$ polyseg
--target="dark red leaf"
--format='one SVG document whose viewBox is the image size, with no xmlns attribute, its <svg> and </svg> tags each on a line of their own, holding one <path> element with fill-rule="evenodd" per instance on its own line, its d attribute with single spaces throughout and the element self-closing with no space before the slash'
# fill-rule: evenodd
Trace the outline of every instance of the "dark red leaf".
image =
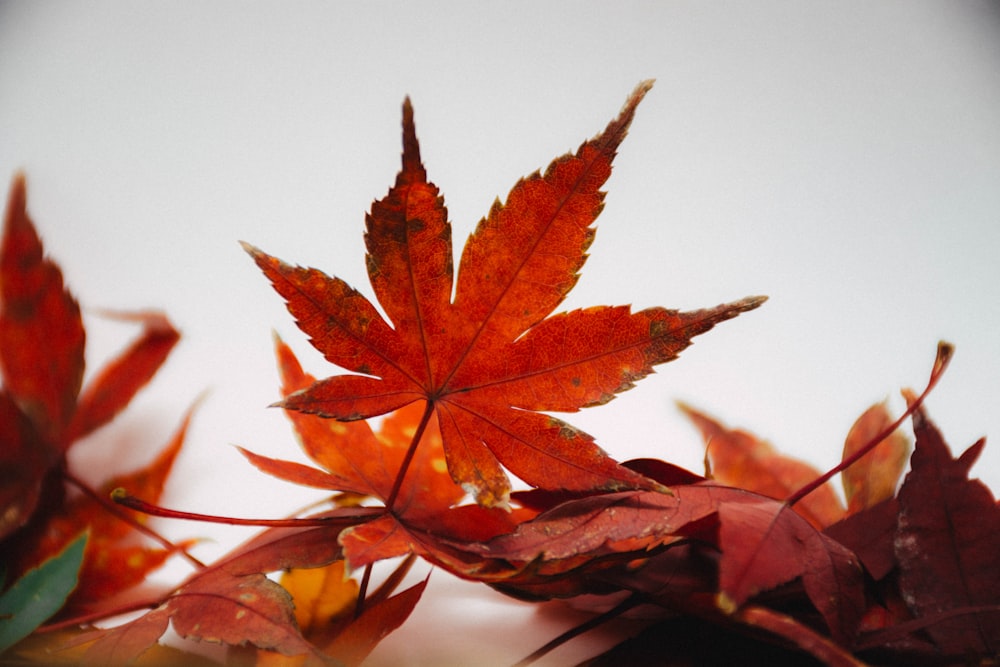
<svg viewBox="0 0 1000 667">
<path fill-rule="evenodd" d="M 890 499 L 851 515 L 824 530 L 824 534 L 840 543 L 855 553 L 875 580 L 882 580 L 896 565 L 894 549 L 899 505 L 895 498 Z"/>
<path fill-rule="evenodd" d="M 60 456 L 55 448 L 47 446 L 36 432 L 29 418 L 21 412 L 14 400 L 5 390 L 0 389 L 0 540 L 21 528 L 28 522 L 38 505 L 43 481 L 47 473 L 57 464 Z"/>
<path fill-rule="evenodd" d="M 800 577 L 810 600 L 823 616 L 834 638 L 844 643 L 852 639 L 865 608 L 861 566 L 854 554 L 838 543 L 820 533 L 803 518 L 782 503 L 763 498 L 755 502 L 749 497 L 740 502 L 719 503 L 719 543 L 722 553 L 719 568 L 720 606 L 726 610 L 735 610 L 757 594 Z"/>
<path fill-rule="evenodd" d="M 926 631 L 947 655 L 996 655 L 1000 651 L 1000 508 L 989 489 L 981 481 L 968 478 L 969 470 L 985 441 L 977 442 L 958 459 L 953 459 L 940 433 L 919 409 L 913 416 L 916 441 L 909 471 L 898 494 L 900 513 L 895 549 L 900 568 L 900 587 L 903 597 L 915 615 L 930 620 Z M 944 613 L 946 618 L 934 619 Z"/>
</svg>

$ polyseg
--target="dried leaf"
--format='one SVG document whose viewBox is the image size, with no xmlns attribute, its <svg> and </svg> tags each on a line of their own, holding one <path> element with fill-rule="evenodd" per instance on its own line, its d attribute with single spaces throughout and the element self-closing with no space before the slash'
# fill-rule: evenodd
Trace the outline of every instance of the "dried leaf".
<svg viewBox="0 0 1000 667">
<path fill-rule="evenodd" d="M 339 560 L 321 568 L 287 570 L 280 579 L 280 584 L 293 598 L 295 605 L 295 618 L 300 628 L 305 635 L 325 629 L 337 618 L 354 611 L 359 591 L 357 582 L 348 577 L 344 562 Z"/>
<path fill-rule="evenodd" d="M 84 350 L 85 334 L 78 304 L 63 284 L 62 272 L 55 263 L 44 257 L 42 245 L 26 209 L 26 187 L 23 175 L 18 174 L 13 181 L 5 215 L 3 238 L 0 250 L 0 362 L 6 389 L 49 446 L 60 446 L 63 433 L 73 415 L 84 372 Z"/>
<path fill-rule="evenodd" d="M 426 586 L 425 580 L 395 595 L 366 606 L 361 616 L 339 633 L 333 641 L 324 647 L 324 651 L 338 660 L 348 667 L 359 665 L 364 661 L 379 642 L 405 622 L 417 604 Z"/>
</svg>

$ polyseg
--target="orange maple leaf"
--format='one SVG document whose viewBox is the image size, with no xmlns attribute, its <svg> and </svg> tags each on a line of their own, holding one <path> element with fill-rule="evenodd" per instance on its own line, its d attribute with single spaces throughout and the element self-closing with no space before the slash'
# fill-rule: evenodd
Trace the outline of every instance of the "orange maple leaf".
<svg viewBox="0 0 1000 667">
<path fill-rule="evenodd" d="M 451 228 L 439 189 L 429 182 L 421 158 L 409 99 L 404 103 L 402 169 L 386 197 L 374 203 L 366 222 L 367 269 L 374 292 L 390 321 L 384 320 L 372 303 L 345 282 L 314 269 L 290 266 L 250 245 L 243 245 L 285 300 L 297 323 L 329 361 L 355 373 L 327 378 L 281 402 L 283 407 L 346 421 L 366 419 L 421 400 L 426 401 L 425 420 L 435 415 L 442 435 L 449 473 L 484 506 L 507 507 L 511 487 L 503 466 L 529 484 L 571 490 L 606 490 L 661 487 L 647 478 L 617 464 L 596 445 L 592 437 L 539 411 L 571 412 L 606 402 L 688 346 L 692 337 L 765 301 L 758 296 L 713 308 L 689 312 L 654 308 L 633 313 L 628 306 L 590 308 L 548 317 L 575 284 L 596 230 L 591 226 L 604 205 L 602 188 L 637 106 L 653 83 L 647 80 L 633 92 L 619 116 L 598 136 L 582 144 L 576 153 L 556 159 L 543 174 L 537 172 L 515 184 L 504 204 L 497 201 L 466 243 L 454 286 Z"/>
<path fill-rule="evenodd" d="M 681 409 L 701 432 L 707 448 L 706 457 L 711 464 L 712 476 L 718 483 L 755 492 L 779 500 L 785 499 L 821 475 L 821 471 L 803 461 L 778 453 L 771 444 L 745 431 L 727 428 L 712 418 L 684 404 L 680 404 Z M 844 510 L 831 484 L 825 484 L 796 504 L 793 509 L 803 516 L 816 528 L 823 528 L 843 518 Z"/>
<path fill-rule="evenodd" d="M 911 448 L 909 440 L 900 430 L 896 430 L 860 459 L 840 474 L 848 505 L 847 514 L 855 514 L 894 496 L 898 483 L 907 465 Z M 886 403 L 882 402 L 869 407 L 852 426 L 845 441 L 842 458 L 846 459 L 864 446 L 892 422 Z"/>
<path fill-rule="evenodd" d="M 421 411 L 415 404 L 394 412 L 385 419 L 376 435 L 365 420 L 343 423 L 295 411 L 288 412 L 305 453 L 324 468 L 320 470 L 293 462 L 268 458 L 240 448 L 250 462 L 266 473 L 297 484 L 373 497 L 386 502 L 396 493 L 392 512 L 340 532 L 339 539 L 349 565 L 355 569 L 378 560 L 400 556 L 413 552 L 433 559 L 440 539 L 481 540 L 512 530 L 518 522 L 536 513 L 528 510 L 518 510 L 510 514 L 477 506 L 452 507 L 466 495 L 448 475 L 440 433 L 433 421 L 427 422 L 410 472 L 395 489 L 398 475 L 420 423 Z M 287 396 L 312 385 L 316 378 L 304 372 L 290 348 L 276 338 L 276 350 L 282 382 L 282 394 Z"/>
</svg>

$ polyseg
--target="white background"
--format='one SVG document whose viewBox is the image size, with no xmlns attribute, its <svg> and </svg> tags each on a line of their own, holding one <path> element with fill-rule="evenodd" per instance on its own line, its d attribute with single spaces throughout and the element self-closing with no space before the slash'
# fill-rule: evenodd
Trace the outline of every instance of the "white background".
<svg viewBox="0 0 1000 667">
<path fill-rule="evenodd" d="M 692 349 L 609 405 L 567 417 L 620 459 L 655 455 L 698 470 L 701 441 L 672 405 L 681 398 L 824 468 L 836 463 L 845 432 L 864 407 L 888 396 L 898 410 L 900 386 L 923 387 L 939 338 L 956 343 L 958 355 L 927 407 L 956 452 L 1000 428 L 1000 6 L 985 2 L 763 3 L 642 2 L 78 3 L 0 1 L 0 179 L 27 172 L 30 213 L 85 308 L 163 308 L 185 337 L 155 381 L 120 420 L 73 453 L 94 481 L 107 476 L 109 456 L 126 468 L 145 462 L 199 392 L 211 391 L 199 410 L 164 502 L 183 509 L 243 516 L 280 516 L 317 496 L 253 472 L 229 444 L 288 459 L 301 457 L 282 413 L 264 407 L 278 397 L 271 347 L 272 327 L 292 344 L 309 370 L 320 376 L 335 373 L 300 335 L 279 299 L 236 243 L 242 238 L 290 262 L 323 268 L 370 294 L 364 269 L 363 216 L 373 199 L 383 196 L 398 171 L 400 102 L 411 94 L 425 165 L 445 195 L 457 245 L 512 183 L 603 129 L 639 80 L 657 78 L 618 157 L 591 258 L 565 309 L 600 304 L 698 308 L 756 293 L 771 295 L 766 305 L 699 338 Z M 530 652 L 570 622 L 437 573 L 413 619 L 374 653 L 372 664 L 508 663 Z M 90 370 L 134 334 L 128 327 L 88 317 Z M 212 559 L 249 533 L 178 522 L 161 526 L 170 536 L 214 535 L 197 553 Z M 1000 449 L 990 444 L 973 473 L 1000 488 Z M 581 660 L 590 650 L 580 646 L 554 655 L 549 665 Z"/>
</svg>

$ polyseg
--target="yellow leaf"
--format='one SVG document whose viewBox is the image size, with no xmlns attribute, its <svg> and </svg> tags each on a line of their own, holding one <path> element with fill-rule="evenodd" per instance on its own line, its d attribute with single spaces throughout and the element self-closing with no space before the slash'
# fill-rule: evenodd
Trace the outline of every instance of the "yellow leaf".
<svg viewBox="0 0 1000 667">
<path fill-rule="evenodd" d="M 324 629 L 334 620 L 353 611 L 358 595 L 358 585 L 356 581 L 347 577 L 343 561 L 336 561 L 323 568 L 299 569 L 288 571 L 282 575 L 280 583 L 294 599 L 296 619 L 304 635 Z"/>
</svg>

